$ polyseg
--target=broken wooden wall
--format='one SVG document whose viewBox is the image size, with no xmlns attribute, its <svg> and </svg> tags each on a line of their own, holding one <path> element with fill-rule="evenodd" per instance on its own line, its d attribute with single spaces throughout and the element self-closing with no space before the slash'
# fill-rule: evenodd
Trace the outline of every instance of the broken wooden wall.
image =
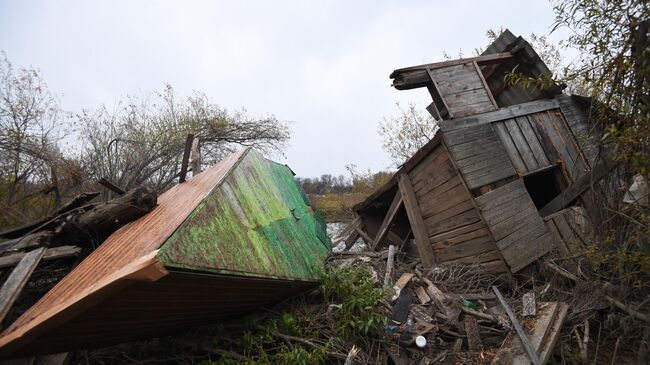
<svg viewBox="0 0 650 365">
<path fill-rule="evenodd" d="M 470 193 L 453 165 L 448 152 L 444 145 L 440 144 L 409 173 L 415 191 L 429 239 L 432 245 L 438 262 L 446 262 L 470 264 L 477 263 L 495 271 L 506 271 L 496 247 L 485 224 L 481 219 L 480 212 L 474 204 Z"/>
</svg>

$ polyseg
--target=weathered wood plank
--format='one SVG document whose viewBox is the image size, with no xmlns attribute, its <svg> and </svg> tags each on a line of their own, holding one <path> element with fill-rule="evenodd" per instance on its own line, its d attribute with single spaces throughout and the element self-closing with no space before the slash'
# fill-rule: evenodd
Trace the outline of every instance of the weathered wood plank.
<svg viewBox="0 0 650 365">
<path fill-rule="evenodd" d="M 526 173 L 526 166 L 519 153 L 503 121 L 499 122 L 496 122 L 492 124 L 493 127 L 500 140 L 517 172 L 520 174 Z"/>
<path fill-rule="evenodd" d="M 503 250 L 501 252 L 504 258 L 509 265 L 513 273 L 519 271 L 527 266 L 550 251 L 552 245 L 550 236 L 548 233 L 544 233 L 543 235 L 532 240 L 523 241 L 526 243 L 526 249 L 523 249 L 516 244 L 512 244 Z"/>
<path fill-rule="evenodd" d="M 59 258 L 73 256 L 78 254 L 81 252 L 81 248 L 76 246 L 61 246 L 59 247 L 46 249 L 41 261 L 53 260 Z M 22 252 L 0 257 L 0 268 L 4 268 L 11 267 L 19 263 L 27 253 Z"/>
<path fill-rule="evenodd" d="M 536 134 L 531 125 L 529 119 L 525 116 L 515 118 L 517 123 L 537 162 L 539 168 L 541 168 L 552 165 L 541 144 Z"/>
<path fill-rule="evenodd" d="M 436 235 L 456 229 L 460 227 L 472 224 L 480 221 L 481 218 L 478 211 L 475 209 L 470 209 L 452 217 L 450 217 L 430 225 L 426 227 L 432 230 L 431 233 L 432 235 Z"/>
<path fill-rule="evenodd" d="M 419 206 L 408 175 L 401 175 L 398 182 L 399 191 L 402 196 L 404 206 L 405 206 L 412 231 L 414 235 L 419 254 L 423 264 L 426 267 L 432 267 L 435 262 L 433 252 Z"/>
<path fill-rule="evenodd" d="M 441 184 L 430 190 L 422 189 L 420 191 L 416 191 L 416 195 L 419 201 L 428 200 L 432 198 L 437 197 L 456 187 L 462 184 L 461 177 L 457 175 L 452 177 L 448 180 L 442 184 Z"/>
<path fill-rule="evenodd" d="M 484 223 L 480 221 L 472 224 L 459 227 L 452 230 L 437 234 L 430 237 L 431 242 L 441 242 L 448 239 L 470 232 L 484 228 L 485 227 Z"/>
<path fill-rule="evenodd" d="M 473 65 L 480 79 L 483 86 L 486 91 L 491 102 L 493 106 L 493 110 L 495 110 L 499 108 L 499 106 L 494 97 L 492 94 L 491 90 L 487 83 L 485 78 L 477 62 L 475 61 L 474 60 Z"/>
<path fill-rule="evenodd" d="M 519 127 L 518 123 L 516 119 L 507 119 L 504 123 L 510 135 L 516 146 L 519 153 L 527 168 L 526 172 L 530 171 L 534 171 L 540 167 L 537 163 L 537 161 L 527 141 L 523 135 Z"/>
<path fill-rule="evenodd" d="M 442 231 L 437 227 L 438 223 L 442 222 L 450 218 L 465 212 L 469 210 L 473 210 L 474 207 L 469 197 L 468 199 L 444 211 L 428 217 L 425 216 L 425 223 L 430 234 L 435 234 Z"/>
<path fill-rule="evenodd" d="M 594 183 L 598 181 L 604 177 L 619 164 L 604 157 L 590 172 L 583 175 L 576 181 L 542 208 L 539 211 L 540 215 L 545 216 L 549 215 L 564 208 L 573 202 Z"/>
<path fill-rule="evenodd" d="M 444 262 L 465 257 L 478 255 L 482 253 L 494 250 L 491 238 L 487 236 L 483 236 L 452 245 L 445 246 L 435 251 L 439 261 Z M 438 248 L 440 245 L 436 245 Z"/>
<path fill-rule="evenodd" d="M 504 120 L 548 110 L 560 108 L 557 100 L 553 99 L 544 99 L 546 100 L 535 101 L 499 109 L 495 111 L 465 118 L 445 121 L 441 121 L 439 124 L 441 128 L 445 133 L 462 129 L 473 126 Z"/>
<path fill-rule="evenodd" d="M 468 196 L 464 186 L 461 184 L 453 187 L 445 192 L 447 194 L 441 195 L 422 201 L 421 209 L 423 216 L 428 217 L 445 210 L 468 199 Z"/>
<path fill-rule="evenodd" d="M 370 243 L 370 249 L 373 251 L 384 238 L 388 232 L 388 230 L 398 210 L 401 206 L 403 202 L 401 195 L 398 191 L 392 201 L 387 213 L 378 230 L 374 240 Z"/>
<path fill-rule="evenodd" d="M 40 261 L 46 249 L 42 247 L 27 253 L 20 262 L 14 269 L 0 290 L 0 322 L 2 322 L 8 313 L 11 307 L 20 294 L 34 270 Z"/>
</svg>

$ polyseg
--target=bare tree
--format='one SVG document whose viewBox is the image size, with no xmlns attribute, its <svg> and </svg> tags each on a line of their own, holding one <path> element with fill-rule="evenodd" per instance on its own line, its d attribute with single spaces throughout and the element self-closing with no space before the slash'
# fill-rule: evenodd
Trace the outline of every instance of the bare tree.
<svg viewBox="0 0 650 365">
<path fill-rule="evenodd" d="M 383 139 L 383 149 L 388 152 L 396 166 L 400 165 L 413 155 L 417 150 L 423 146 L 434 137 L 438 129 L 437 122 L 429 115 L 424 112 L 417 111 L 415 104 L 410 104 L 407 109 L 403 109 L 398 102 L 399 115 L 385 118 L 380 122 L 378 130 Z"/>
<path fill-rule="evenodd" d="M 244 146 L 250 146 L 267 153 L 282 151 L 290 136 L 288 126 L 273 116 L 259 119 L 250 117 L 245 110 L 230 112 L 210 102 L 205 94 L 196 92 L 182 101 L 177 101 L 172 87 L 168 85 L 162 92 L 143 97 L 130 97 L 113 111 L 103 107 L 95 111 L 84 111 L 76 117 L 82 127 L 80 135 L 84 145 L 83 158 L 84 167 L 93 178 L 106 178 L 127 189 L 146 183 L 160 190 L 167 188 L 174 182 L 179 172 L 186 137 L 190 132 L 201 140 L 201 151 L 203 163 L 207 165 L 213 164 L 229 153 Z"/>
<path fill-rule="evenodd" d="M 49 91 L 38 70 L 31 68 L 14 68 L 3 52 L 0 58 L 0 207 L 3 211 L 0 221 L 0 227 L 26 222 L 45 213 L 60 204 L 59 175 L 57 171 L 62 160 L 56 143 L 62 138 L 61 124 L 63 115 L 56 99 Z M 45 197 L 43 193 L 53 193 L 52 197 Z"/>
</svg>

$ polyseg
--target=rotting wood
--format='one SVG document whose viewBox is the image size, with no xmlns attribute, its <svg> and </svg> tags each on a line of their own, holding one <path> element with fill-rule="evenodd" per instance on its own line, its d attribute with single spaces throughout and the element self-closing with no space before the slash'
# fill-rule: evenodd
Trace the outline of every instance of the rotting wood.
<svg viewBox="0 0 650 365">
<path fill-rule="evenodd" d="M 499 109 L 495 111 L 453 120 L 443 121 L 439 123 L 441 128 L 446 132 L 458 130 L 477 125 L 495 122 L 520 116 L 532 114 L 543 111 L 559 108 L 559 102 L 555 99 L 544 99 L 546 100 L 535 101 L 511 106 Z"/>
<path fill-rule="evenodd" d="M 20 250 L 34 247 L 47 245 L 53 236 L 53 232 L 47 231 L 42 231 L 30 234 L 23 237 L 17 238 L 0 243 L 0 253 L 4 253 L 10 250 Z"/>
<path fill-rule="evenodd" d="M 372 237 L 368 235 L 368 233 L 364 231 L 362 227 L 361 226 L 357 226 L 356 228 L 355 226 L 355 231 L 361 236 L 368 246 L 369 245 L 373 242 L 373 241 Z"/>
<path fill-rule="evenodd" d="M 426 291 L 421 287 L 419 286 L 414 289 L 415 293 L 419 300 L 421 304 L 426 304 L 430 302 L 431 300 L 431 298 L 427 295 Z"/>
<path fill-rule="evenodd" d="M 396 245 L 390 245 L 388 251 L 388 258 L 387 260 L 386 271 L 384 279 L 384 284 L 385 286 L 389 285 L 389 284 L 392 279 L 392 273 L 394 262 L 394 258 L 396 249 Z"/>
<path fill-rule="evenodd" d="M 421 277 L 421 280 L 427 285 L 426 290 L 430 297 L 434 299 L 438 304 L 444 312 L 446 318 L 449 323 L 457 327 L 459 323 L 459 316 L 462 311 L 462 307 L 459 302 L 452 297 L 448 295 L 441 290 L 436 286 L 428 279 L 424 277 Z"/>
<path fill-rule="evenodd" d="M 149 212 L 155 207 L 157 200 L 157 194 L 151 187 L 141 186 L 103 204 L 96 206 L 88 211 L 65 220 L 60 227 L 61 233 L 57 235 L 57 239 L 69 242 L 88 242 L 94 239 L 98 236 L 103 236 L 113 231 L 124 224 L 134 220 Z"/>
<path fill-rule="evenodd" d="M 39 230 L 50 229 L 45 224 L 50 221 L 55 217 L 83 206 L 87 204 L 100 194 L 99 192 L 85 192 L 76 196 L 58 209 L 51 215 L 38 221 L 8 230 L 0 233 L 0 238 L 6 238 L 10 239 L 21 238 L 25 235 Z"/>
<path fill-rule="evenodd" d="M 113 192 L 119 195 L 121 195 L 125 194 L 125 191 L 110 181 L 105 178 L 100 178 L 102 179 L 97 180 L 98 183 Z"/>
<path fill-rule="evenodd" d="M 370 250 L 374 250 L 378 245 L 384 238 L 388 232 L 391 224 L 403 202 L 401 194 L 397 192 L 394 197 L 389 208 L 387 213 L 374 239 L 369 246 Z"/>
<path fill-rule="evenodd" d="M 468 316 L 462 320 L 462 326 L 467 336 L 468 347 L 470 351 L 480 351 L 482 344 L 477 320 L 474 317 Z"/>
<path fill-rule="evenodd" d="M 423 264 L 427 268 L 432 267 L 435 261 L 433 251 L 426 229 L 416 197 L 408 175 L 400 175 L 399 182 L 399 191 L 402 197 L 409 221 L 414 234 L 419 254 Z"/>
<path fill-rule="evenodd" d="M 589 172 L 583 175 L 566 189 L 547 204 L 539 210 L 540 215 L 546 216 L 563 209 L 575 201 L 583 193 L 592 186 L 592 184 L 598 181 L 607 175 L 611 171 L 618 166 L 618 163 L 602 157 L 600 162 Z"/>
<path fill-rule="evenodd" d="M 183 183 L 186 179 L 187 170 L 188 168 L 190 155 L 191 151 L 192 143 L 194 137 L 193 134 L 188 134 L 186 139 L 183 156 L 182 158 L 181 167 L 179 175 L 179 183 Z"/>
<path fill-rule="evenodd" d="M 399 289 L 397 290 L 402 290 L 409 282 L 413 277 L 416 274 L 410 273 L 403 273 L 393 286 L 393 287 Z"/>
<path fill-rule="evenodd" d="M 2 322 L 8 313 L 11 307 L 22 291 L 34 270 L 40 261 L 46 249 L 42 247 L 32 251 L 25 255 L 14 269 L 0 290 L 0 323 Z"/>
<path fill-rule="evenodd" d="M 51 248 L 46 249 L 44 254 L 41 260 L 44 261 L 52 260 L 60 258 L 78 255 L 81 251 L 81 247 L 73 246 L 61 246 L 57 247 Z M 17 253 L 0 257 L 0 269 L 14 266 L 20 262 L 27 254 L 23 252 Z"/>
<path fill-rule="evenodd" d="M 535 350 L 532 346 L 526 334 L 520 324 L 511 308 L 505 300 L 496 286 L 492 286 L 492 288 L 499 301 L 505 310 L 521 341 L 533 365 L 541 365 L 539 358 Z"/>
</svg>

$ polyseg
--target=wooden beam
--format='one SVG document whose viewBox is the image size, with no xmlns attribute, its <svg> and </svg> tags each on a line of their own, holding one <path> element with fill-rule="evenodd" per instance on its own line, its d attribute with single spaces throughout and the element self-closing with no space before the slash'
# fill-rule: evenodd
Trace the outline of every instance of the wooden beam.
<svg viewBox="0 0 650 365">
<path fill-rule="evenodd" d="M 65 257 L 77 255 L 81 252 L 81 247 L 73 246 L 61 246 L 53 248 L 46 249 L 46 250 L 41 260 L 44 261 Z M 9 255 L 0 257 L 0 268 L 5 268 L 14 266 L 20 262 L 28 254 L 24 252 L 20 252 L 13 254 Z"/>
<path fill-rule="evenodd" d="M 547 204 L 539 210 L 539 214 L 544 217 L 563 209 L 572 203 L 584 192 L 592 186 L 592 184 L 598 181 L 604 177 L 612 170 L 618 166 L 618 162 L 612 161 L 603 157 L 597 165 L 589 172 L 583 175 L 566 189 Z"/>
<path fill-rule="evenodd" d="M 370 245 L 373 241 L 373 239 L 360 227 L 355 227 L 355 231 L 362 237 L 365 242 L 366 240 L 366 244 Z"/>
<path fill-rule="evenodd" d="M 473 61 L 473 64 L 478 75 L 489 98 L 495 109 L 498 109 L 499 107 L 493 96 L 491 91 L 486 81 L 478 64 L 476 61 Z"/>
<path fill-rule="evenodd" d="M 182 160 L 179 181 L 179 183 L 183 183 L 186 179 L 186 177 L 189 161 L 191 150 L 193 139 L 194 138 L 193 134 L 188 134 L 186 139 L 183 157 Z"/>
<path fill-rule="evenodd" d="M 417 200 L 417 199 L 408 175 L 404 174 L 400 176 L 398 185 L 412 230 L 413 231 L 420 258 L 424 266 L 428 268 L 433 267 L 435 261 L 433 251 Z"/>
<path fill-rule="evenodd" d="M 440 90 L 432 72 L 431 69 L 427 69 L 427 72 L 429 76 L 430 80 L 432 84 L 432 88 L 435 94 L 436 95 L 432 95 L 432 97 L 435 101 L 436 97 L 437 96 L 441 101 L 445 109 L 442 114 L 446 114 L 444 115 L 448 118 L 445 119 L 451 119 L 454 117 L 452 112 L 449 107 L 445 99 L 440 92 Z"/>
<path fill-rule="evenodd" d="M 504 53 L 499 53 L 467 58 L 463 58 L 452 60 L 433 63 L 425 64 L 398 69 L 394 71 L 391 75 L 391 77 L 397 73 L 408 71 L 430 69 L 435 69 L 464 64 L 468 63 L 477 62 L 483 65 L 491 64 L 495 63 L 499 63 L 514 56 L 509 52 L 502 52 Z"/>
<path fill-rule="evenodd" d="M 12 272 L 0 290 L 0 323 L 2 322 L 8 313 L 11 307 L 22 291 L 34 270 L 40 261 L 46 249 L 42 247 L 32 251 L 25 255 L 20 262 Z"/>
<path fill-rule="evenodd" d="M 443 121 L 438 124 L 445 133 L 469 127 L 503 120 L 553 109 L 558 109 L 560 105 L 556 99 L 544 99 L 546 100 L 535 101 L 498 109 L 498 110 L 455 120 L 451 121 Z"/>
<path fill-rule="evenodd" d="M 375 238 L 371 243 L 369 248 L 372 250 L 375 250 L 377 246 L 384 238 L 387 234 L 390 226 L 392 222 L 395 217 L 397 212 L 402 205 L 403 201 L 401 195 L 398 190 L 393 199 L 386 215 L 382 222 Z"/>
<path fill-rule="evenodd" d="M 125 191 L 111 182 L 105 178 L 102 178 L 96 181 L 103 186 L 119 195 L 121 195 L 125 194 Z"/>
</svg>

